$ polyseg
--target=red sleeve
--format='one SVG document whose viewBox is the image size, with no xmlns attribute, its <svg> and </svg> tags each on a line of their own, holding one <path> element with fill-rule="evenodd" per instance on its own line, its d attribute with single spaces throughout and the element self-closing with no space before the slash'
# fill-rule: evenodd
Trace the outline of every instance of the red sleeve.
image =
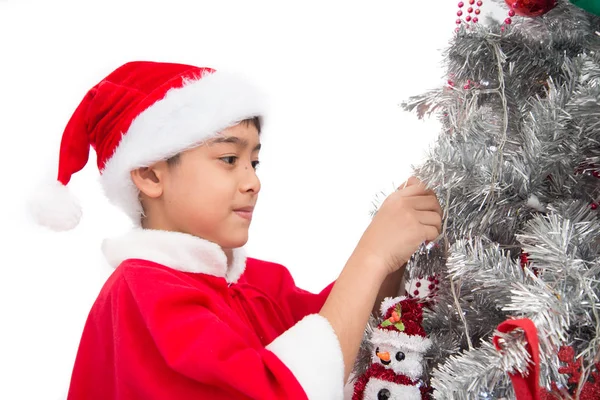
<svg viewBox="0 0 600 400">
<path fill-rule="evenodd" d="M 253 348 L 213 310 L 214 294 L 208 289 L 206 293 L 195 287 L 184 284 L 180 278 L 165 270 L 137 267 L 128 270 L 126 280 L 144 322 L 158 350 L 169 367 L 193 380 L 204 384 L 223 388 L 233 398 L 244 396 L 252 398 L 271 399 L 341 398 L 343 389 L 343 358 L 337 337 L 326 319 L 314 314 L 300 321 L 265 348 Z"/>
<path fill-rule="evenodd" d="M 268 292 L 283 310 L 293 316 L 295 322 L 299 321 L 308 315 L 319 313 L 331 291 L 334 283 L 330 284 L 318 293 L 312 293 L 296 286 L 295 282 L 288 269 L 282 265 L 249 258 L 246 273 L 246 279 Z"/>
</svg>

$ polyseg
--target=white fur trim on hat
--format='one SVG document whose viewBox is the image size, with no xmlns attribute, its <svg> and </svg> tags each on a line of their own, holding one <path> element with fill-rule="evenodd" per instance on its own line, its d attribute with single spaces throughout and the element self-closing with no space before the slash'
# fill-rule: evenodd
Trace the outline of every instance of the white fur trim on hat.
<svg viewBox="0 0 600 400">
<path fill-rule="evenodd" d="M 432 343 L 429 338 L 416 335 L 408 335 L 402 332 L 376 328 L 373 332 L 371 340 L 373 344 L 380 345 L 387 345 L 397 347 L 401 347 L 407 350 L 424 353 L 428 350 Z"/>
<path fill-rule="evenodd" d="M 263 95 L 252 85 L 239 77 L 220 71 L 203 75 L 200 79 L 186 81 L 182 87 L 169 90 L 163 99 L 159 100 L 139 114 L 134 120 L 102 171 L 101 182 L 105 193 L 111 202 L 126 212 L 132 219 L 135 224 L 140 225 L 142 210 L 138 197 L 139 193 L 130 176 L 130 172 L 137 168 L 146 167 L 199 145 L 204 141 L 216 135 L 221 131 L 245 119 L 257 116 L 263 118 L 266 113 Z"/>
</svg>

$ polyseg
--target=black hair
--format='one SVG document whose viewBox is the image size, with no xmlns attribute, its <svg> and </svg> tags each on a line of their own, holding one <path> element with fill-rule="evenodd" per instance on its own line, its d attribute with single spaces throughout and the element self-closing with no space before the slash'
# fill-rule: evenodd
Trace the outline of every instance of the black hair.
<svg viewBox="0 0 600 400">
<path fill-rule="evenodd" d="M 249 118 L 241 121 L 240 124 L 242 124 L 246 126 L 252 126 L 256 128 L 260 136 L 261 130 L 261 122 L 260 117 L 256 116 L 255 117 Z M 180 160 L 180 153 L 177 154 L 171 157 L 166 160 L 168 166 L 174 166 L 178 164 Z"/>
</svg>

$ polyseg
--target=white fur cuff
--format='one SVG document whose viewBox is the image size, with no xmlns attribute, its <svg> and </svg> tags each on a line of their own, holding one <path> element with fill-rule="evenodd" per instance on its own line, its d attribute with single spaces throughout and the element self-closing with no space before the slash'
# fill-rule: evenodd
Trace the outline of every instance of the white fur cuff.
<svg viewBox="0 0 600 400">
<path fill-rule="evenodd" d="M 303 388 L 309 399 L 343 399 L 344 360 L 338 338 L 327 319 L 317 314 L 313 314 L 306 317 L 273 341 L 266 348 L 275 354 L 290 370 Z"/>
</svg>

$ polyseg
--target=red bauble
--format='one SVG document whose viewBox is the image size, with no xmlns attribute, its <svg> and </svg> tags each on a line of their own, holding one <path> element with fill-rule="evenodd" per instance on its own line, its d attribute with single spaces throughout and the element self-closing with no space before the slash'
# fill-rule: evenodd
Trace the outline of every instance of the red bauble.
<svg viewBox="0 0 600 400">
<path fill-rule="evenodd" d="M 551 10 L 556 4 L 556 0 L 505 0 L 506 4 L 518 15 L 528 17 L 536 17 L 544 14 Z"/>
</svg>

